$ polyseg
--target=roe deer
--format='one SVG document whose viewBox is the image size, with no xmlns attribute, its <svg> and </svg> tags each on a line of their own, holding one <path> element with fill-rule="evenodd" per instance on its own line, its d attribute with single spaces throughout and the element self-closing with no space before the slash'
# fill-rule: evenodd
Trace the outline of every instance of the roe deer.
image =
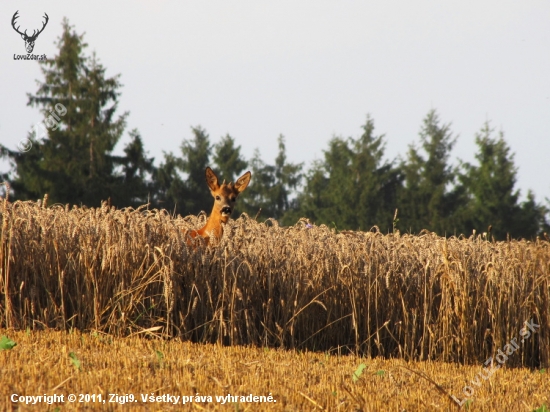
<svg viewBox="0 0 550 412">
<path fill-rule="evenodd" d="M 209 166 L 205 169 L 206 181 L 215 200 L 212 211 L 204 227 L 198 230 L 194 230 L 190 232 L 191 239 L 199 236 L 204 237 L 206 246 L 210 243 L 210 238 L 214 238 L 219 241 L 223 233 L 223 224 L 227 223 L 232 212 L 238 195 L 244 191 L 250 182 L 251 174 L 249 170 L 239 178 L 234 184 L 231 182 L 226 185 L 225 180 L 220 186 L 217 176 Z"/>
</svg>

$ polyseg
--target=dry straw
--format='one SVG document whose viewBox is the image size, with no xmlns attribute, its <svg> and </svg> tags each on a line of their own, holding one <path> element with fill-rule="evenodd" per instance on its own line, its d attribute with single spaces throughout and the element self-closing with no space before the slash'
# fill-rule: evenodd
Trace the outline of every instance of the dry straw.
<svg viewBox="0 0 550 412">
<path fill-rule="evenodd" d="M 37 329 L 43 328 L 95 330 L 121 336 L 143 333 L 186 339 L 197 342 L 218 342 L 231 345 L 250 344 L 312 350 L 333 350 L 376 356 L 469 363 L 482 362 L 518 335 L 525 321 L 531 319 L 541 327 L 507 362 L 508 366 L 548 367 L 550 335 L 549 302 L 550 244 L 543 240 L 491 242 L 482 236 L 441 238 L 429 232 L 418 236 L 372 232 L 336 232 L 326 227 L 306 225 L 305 220 L 285 229 L 272 220 L 259 223 L 245 215 L 229 223 L 217 247 L 187 246 L 186 230 L 199 228 L 205 217 L 174 218 L 165 211 L 138 209 L 117 210 L 104 204 L 99 208 L 81 208 L 56 205 L 48 207 L 44 202 L 13 202 L 0 202 L 1 223 L 0 244 L 0 327 Z"/>
</svg>

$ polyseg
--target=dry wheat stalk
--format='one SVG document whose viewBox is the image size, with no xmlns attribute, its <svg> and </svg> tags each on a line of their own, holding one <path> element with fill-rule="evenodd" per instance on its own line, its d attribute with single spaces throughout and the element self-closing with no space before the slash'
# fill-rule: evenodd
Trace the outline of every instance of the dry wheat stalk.
<svg viewBox="0 0 550 412">
<path fill-rule="evenodd" d="M 117 210 L 104 204 L 99 208 L 81 208 L 58 205 L 46 206 L 46 199 L 42 202 L 0 203 L 0 327 L 33 328 L 39 327 L 93 329 L 123 336 L 156 326 L 162 326 L 164 336 L 178 336 L 195 341 L 266 345 L 325 350 L 338 347 L 372 356 L 397 356 L 409 359 L 433 359 L 471 363 L 485 360 L 490 352 L 501 347 L 519 332 L 525 320 L 534 319 L 541 329 L 508 364 L 548 365 L 550 334 L 549 306 L 550 246 L 547 241 L 489 242 L 480 236 L 442 238 L 426 232 L 419 236 L 370 232 L 335 232 L 323 225 L 310 227 L 305 220 L 285 229 L 272 220 L 259 223 L 245 215 L 228 223 L 225 234 L 216 248 L 188 247 L 184 233 L 204 224 L 205 215 L 173 218 L 165 211 L 138 209 Z"/>
</svg>

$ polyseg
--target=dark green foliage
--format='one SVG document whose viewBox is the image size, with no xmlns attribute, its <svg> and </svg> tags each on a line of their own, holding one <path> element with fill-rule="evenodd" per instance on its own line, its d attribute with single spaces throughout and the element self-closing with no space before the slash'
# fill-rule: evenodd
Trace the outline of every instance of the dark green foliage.
<svg viewBox="0 0 550 412">
<path fill-rule="evenodd" d="M 298 199 L 301 214 L 316 222 L 335 226 L 339 229 L 354 229 L 367 230 L 376 225 L 385 232 L 391 229 L 397 194 L 402 180 L 400 171 L 390 163 L 383 161 L 384 149 L 384 136 L 374 136 L 374 121 L 368 117 L 361 136 L 357 139 L 350 138 L 346 139 L 335 137 L 329 143 L 329 149 L 324 152 L 324 161 L 316 161 L 308 174 L 307 182 L 302 195 Z"/>
<path fill-rule="evenodd" d="M 281 134 L 278 139 L 278 154 L 275 160 L 275 164 L 273 169 L 274 175 L 274 185 L 272 186 L 270 195 L 273 202 L 274 208 L 273 216 L 281 219 L 285 224 L 293 224 L 288 216 L 285 220 L 285 214 L 289 213 L 296 205 L 290 198 L 294 194 L 298 187 L 302 178 L 302 173 L 303 163 L 295 164 L 287 162 L 286 153 L 286 147 L 284 143 L 284 138 Z"/>
<path fill-rule="evenodd" d="M 154 162 L 154 158 L 147 158 L 142 139 L 137 129 L 130 132 L 131 140 L 124 149 L 125 156 L 120 157 L 116 159 L 121 168 L 120 178 L 122 179 L 121 190 L 117 193 L 112 194 L 116 204 L 121 204 L 136 207 L 150 202 L 150 198 L 153 193 L 154 187 L 151 179 L 155 171 Z"/>
<path fill-rule="evenodd" d="M 174 213 L 179 213 L 178 205 L 182 205 L 184 200 L 187 196 L 187 191 L 183 180 L 178 171 L 181 165 L 181 159 L 177 158 L 171 153 L 164 153 L 164 160 L 155 171 L 154 180 L 154 196 L 153 205 L 158 208 L 166 209 Z"/>
<path fill-rule="evenodd" d="M 181 146 L 182 157 L 181 162 L 181 170 L 186 176 L 185 182 L 186 194 L 183 205 L 183 213 L 187 214 L 191 213 L 196 214 L 202 210 L 209 212 L 211 207 L 212 199 L 211 195 L 205 182 L 205 168 L 209 166 L 212 147 L 210 143 L 209 136 L 200 126 L 192 128 L 193 136 L 193 140 L 184 140 Z"/>
<path fill-rule="evenodd" d="M 247 170 L 248 162 L 241 156 L 241 146 L 236 146 L 235 141 L 228 133 L 218 143 L 214 145 L 214 154 L 213 158 L 214 164 L 214 169 L 219 179 L 224 180 L 227 182 L 234 182 Z M 238 216 L 243 212 L 242 203 L 240 199 L 236 204 L 234 212 L 233 211 L 234 216 Z"/>
<path fill-rule="evenodd" d="M 201 210 L 209 212 L 209 207 L 212 203 L 211 196 L 205 181 L 205 169 L 210 163 L 211 147 L 208 133 L 199 126 L 192 128 L 193 139 L 184 139 L 181 145 L 182 158 L 179 158 L 170 153 L 164 155 L 164 161 L 159 167 L 155 175 L 156 193 L 156 203 L 160 207 L 165 208 L 179 214 L 198 214 Z"/>
<path fill-rule="evenodd" d="M 463 166 L 464 173 L 460 177 L 467 191 L 469 198 L 466 208 L 465 224 L 470 233 L 474 229 L 479 233 L 488 231 L 491 225 L 491 235 L 496 239 L 505 239 L 508 235 L 515 238 L 526 237 L 532 237 L 545 227 L 546 208 L 536 203 L 532 193 L 528 192 L 527 199 L 519 204 L 520 191 L 515 188 L 517 171 L 510 148 L 505 141 L 502 133 L 497 137 L 493 137 L 493 131 L 487 122 L 476 137 L 478 152 L 475 157 L 479 164 L 473 165 L 466 162 Z"/>
<path fill-rule="evenodd" d="M 219 178 L 227 181 L 225 182 L 234 182 L 245 172 L 248 165 L 247 161 L 242 158 L 241 151 L 241 146 L 236 146 L 235 141 L 230 135 L 226 135 L 216 144 L 214 146 L 214 154 L 213 159 L 215 166 L 215 170 Z"/>
<path fill-rule="evenodd" d="M 293 193 L 297 188 L 302 177 L 301 172 L 303 164 L 298 164 L 288 163 L 286 159 L 286 149 L 283 136 L 279 136 L 278 141 L 278 154 L 273 165 L 266 164 L 260 157 L 260 152 L 256 150 L 250 164 L 252 175 L 252 183 L 242 195 L 242 206 L 243 210 L 253 217 L 261 213 L 262 218 L 269 218 L 282 219 L 284 215 L 291 211 L 292 204 L 291 197 Z"/>
<path fill-rule="evenodd" d="M 122 135 L 125 128 L 127 113 L 115 117 L 121 84 L 118 76 L 106 78 L 105 69 L 98 61 L 94 53 L 91 57 L 84 55 L 85 44 L 82 35 L 77 35 L 65 18 L 63 22 L 63 32 L 57 43 L 60 53 L 52 59 L 40 63 L 44 79 L 35 95 L 29 94 L 29 105 L 39 108 L 48 127 L 36 128 L 29 133 L 28 140 L 33 144 L 28 152 L 11 151 L 2 146 L 2 155 L 9 158 L 12 168 L 9 178 L 16 198 L 23 199 L 36 199 L 48 194 L 51 202 L 96 206 L 108 198 L 117 206 L 137 205 L 147 200 L 148 183 L 144 181 L 146 172 L 152 171 L 152 159 L 146 159 L 142 143 L 136 131 L 132 136 L 132 140 L 125 150 L 126 157 L 113 156 L 112 151 Z"/>
<path fill-rule="evenodd" d="M 440 125 L 437 114 L 432 110 L 427 115 L 420 133 L 420 141 L 424 156 L 414 146 L 410 146 L 406 161 L 402 161 L 401 168 L 404 174 L 404 187 L 400 194 L 398 206 L 400 222 L 398 226 L 402 231 L 417 233 L 424 229 L 437 232 L 442 235 L 452 235 L 462 228 L 458 217 L 459 207 L 465 200 L 462 187 L 454 186 L 457 169 L 448 164 L 450 153 L 456 141 L 450 131 L 450 125 Z"/>
</svg>

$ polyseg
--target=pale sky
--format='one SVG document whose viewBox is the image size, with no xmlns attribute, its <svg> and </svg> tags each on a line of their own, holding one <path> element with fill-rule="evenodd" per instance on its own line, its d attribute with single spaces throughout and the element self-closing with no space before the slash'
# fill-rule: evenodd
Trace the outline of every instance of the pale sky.
<svg viewBox="0 0 550 412">
<path fill-rule="evenodd" d="M 147 149 L 159 165 L 163 151 L 178 153 L 183 138 L 192 138 L 190 127 L 200 125 L 206 129 L 214 143 L 227 133 L 234 137 L 248 159 L 258 147 L 265 162 L 272 163 L 276 154 L 278 134 L 286 136 L 288 161 L 309 164 L 319 158 L 333 136 L 358 137 L 368 113 L 373 117 L 377 134 L 385 134 L 387 159 L 406 154 L 409 144 L 417 142 L 422 120 L 431 109 L 436 109 L 442 122 L 449 123 L 458 140 L 451 157 L 473 162 L 475 134 L 488 119 L 497 131 L 502 130 L 518 165 L 518 186 L 524 195 L 531 188 L 539 202 L 550 196 L 550 1 L 546 0 L 374 1 L 321 0 L 233 1 L 1 1 L 0 8 L 0 142 L 13 150 L 41 118 L 38 110 L 26 106 L 28 93 L 36 93 L 36 80 L 43 80 L 37 62 L 14 60 L 14 54 L 25 54 L 24 42 L 11 26 L 12 15 L 19 9 L 18 24 L 29 32 L 39 28 L 45 11 L 50 21 L 37 40 L 33 54 L 45 54 L 51 59 L 57 52 L 54 42 L 61 34 L 61 20 L 66 16 L 79 34 L 84 33 L 90 55 L 94 50 L 110 76 L 121 74 L 122 85 L 119 112 L 129 111 L 127 130 L 139 129 Z M 129 140 L 126 132 L 117 151 Z M 0 170 L 7 171 L 7 162 L 1 162 Z"/>
</svg>

